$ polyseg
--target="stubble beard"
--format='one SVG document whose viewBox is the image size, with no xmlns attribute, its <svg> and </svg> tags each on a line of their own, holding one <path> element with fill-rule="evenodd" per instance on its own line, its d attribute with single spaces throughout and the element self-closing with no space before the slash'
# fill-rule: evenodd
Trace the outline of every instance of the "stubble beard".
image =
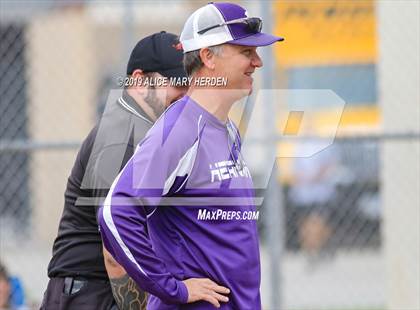
<svg viewBox="0 0 420 310">
<path fill-rule="evenodd" d="M 149 87 L 148 90 L 147 94 L 144 100 L 148 106 L 152 109 L 157 119 L 164 111 L 165 109 L 165 104 L 157 95 L 157 91 L 155 88 Z"/>
</svg>

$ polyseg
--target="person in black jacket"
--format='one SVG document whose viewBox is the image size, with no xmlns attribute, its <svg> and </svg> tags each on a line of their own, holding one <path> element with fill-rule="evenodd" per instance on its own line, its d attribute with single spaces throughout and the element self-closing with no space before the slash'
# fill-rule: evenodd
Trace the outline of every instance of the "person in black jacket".
<svg viewBox="0 0 420 310">
<path fill-rule="evenodd" d="M 128 309 L 144 309 L 146 304 L 146 294 L 140 291 L 122 267 L 105 251 L 105 260 L 96 218 L 96 212 L 107 193 L 114 179 L 134 152 L 136 146 L 167 106 L 183 96 L 187 90 L 186 83 L 170 84 L 171 81 L 185 81 L 186 77 L 182 62 L 183 55 L 181 46 L 176 35 L 164 32 L 160 32 L 147 37 L 138 42 L 131 53 L 127 67 L 127 78 L 120 80 L 125 86 L 121 96 L 109 100 L 101 120 L 92 130 L 82 144 L 68 180 L 65 196 L 65 204 L 58 231 L 53 247 L 53 255 L 48 267 L 49 282 L 42 302 L 41 309 Z"/>
</svg>

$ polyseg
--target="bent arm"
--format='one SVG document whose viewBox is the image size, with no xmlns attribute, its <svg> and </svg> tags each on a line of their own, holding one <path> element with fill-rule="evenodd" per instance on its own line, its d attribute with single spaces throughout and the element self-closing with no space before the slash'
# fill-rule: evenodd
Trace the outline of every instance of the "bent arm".
<svg viewBox="0 0 420 310">
<path fill-rule="evenodd" d="M 157 297 L 167 304 L 181 304 L 204 300 L 218 306 L 218 300 L 226 302 L 228 298 L 218 293 L 229 294 L 229 289 L 220 286 L 208 279 L 192 279 L 184 280 L 176 277 L 170 273 L 164 262 L 155 252 L 147 230 L 147 217 L 158 208 L 162 197 L 171 195 L 177 186 L 173 175 L 181 159 L 185 158 L 186 152 L 194 149 L 189 145 L 181 147 L 178 139 L 162 139 L 162 135 L 154 133 L 152 128 L 151 134 L 145 138 L 132 157 L 113 183 L 105 201 L 98 213 L 98 221 L 103 242 L 105 248 L 137 284 L 139 288 Z M 195 147 L 196 142 L 192 142 Z"/>
<path fill-rule="evenodd" d="M 167 155 L 155 148 L 156 143 L 146 141 L 141 147 L 142 151 L 137 151 L 120 173 L 112 185 L 103 205 L 98 212 L 98 222 L 104 246 L 118 263 L 122 266 L 141 289 L 154 295 L 167 303 L 186 303 L 188 299 L 188 294 L 186 286 L 180 279 L 176 279 L 168 270 L 164 262 L 156 255 L 147 231 L 147 215 L 151 207 L 159 203 L 162 193 L 162 184 L 166 178 L 168 166 L 162 163 L 168 163 Z"/>
<path fill-rule="evenodd" d="M 135 205 L 117 204 L 108 205 L 107 201 L 112 192 L 111 190 L 105 203 L 98 213 L 98 221 L 103 242 L 105 248 L 120 265 L 126 270 L 128 274 L 138 285 L 141 289 L 150 293 L 158 297 L 167 303 L 186 303 L 188 298 L 188 294 L 186 286 L 180 280 L 175 278 L 168 270 L 163 261 L 158 257 L 154 251 L 146 229 L 146 216 L 142 206 Z"/>
<path fill-rule="evenodd" d="M 103 247 L 103 252 L 105 265 L 111 285 L 113 295 L 119 309 L 133 309 L 146 310 L 147 302 L 147 293 L 140 289 L 132 278 L 128 276 L 127 272 L 124 269 L 120 264 L 118 264 L 108 251 Z"/>
</svg>

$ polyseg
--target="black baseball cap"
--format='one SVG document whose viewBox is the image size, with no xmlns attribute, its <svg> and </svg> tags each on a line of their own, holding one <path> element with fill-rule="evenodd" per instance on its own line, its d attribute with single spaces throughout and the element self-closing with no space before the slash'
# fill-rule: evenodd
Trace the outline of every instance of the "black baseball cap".
<svg viewBox="0 0 420 310">
<path fill-rule="evenodd" d="M 131 75 L 136 69 L 140 69 L 144 72 L 157 72 L 166 77 L 170 78 L 187 77 L 186 73 L 183 66 L 183 51 L 177 35 L 163 31 L 144 38 L 138 42 L 131 53 L 127 66 L 127 75 Z"/>
</svg>

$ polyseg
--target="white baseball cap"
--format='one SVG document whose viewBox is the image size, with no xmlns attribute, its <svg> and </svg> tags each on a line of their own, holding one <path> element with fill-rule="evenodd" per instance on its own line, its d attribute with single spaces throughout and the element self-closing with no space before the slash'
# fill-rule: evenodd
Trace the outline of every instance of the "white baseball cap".
<svg viewBox="0 0 420 310">
<path fill-rule="evenodd" d="M 249 46 L 267 46 L 279 41 L 283 41 L 284 38 L 261 32 L 262 24 L 262 20 L 257 17 L 248 17 L 246 10 L 237 4 L 229 3 L 210 3 L 205 6 L 198 9 L 188 18 L 185 24 L 180 37 L 180 41 L 183 47 L 184 53 L 215 45 L 226 43 Z"/>
</svg>

